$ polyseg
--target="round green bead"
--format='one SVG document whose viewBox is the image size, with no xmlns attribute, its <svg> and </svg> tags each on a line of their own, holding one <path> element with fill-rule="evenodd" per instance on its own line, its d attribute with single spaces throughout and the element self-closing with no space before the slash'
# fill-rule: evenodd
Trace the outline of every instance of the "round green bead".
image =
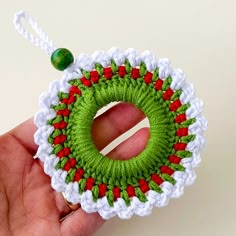
<svg viewBox="0 0 236 236">
<path fill-rule="evenodd" d="M 65 70 L 72 62 L 73 64 L 74 58 L 72 54 L 68 49 L 64 48 L 59 48 L 52 53 L 51 58 L 51 62 L 53 66 L 57 69 L 61 71 Z"/>
</svg>

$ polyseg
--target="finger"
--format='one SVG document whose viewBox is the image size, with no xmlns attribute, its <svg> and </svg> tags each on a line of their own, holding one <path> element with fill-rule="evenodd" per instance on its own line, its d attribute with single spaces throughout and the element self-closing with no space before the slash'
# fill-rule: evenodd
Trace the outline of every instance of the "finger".
<svg viewBox="0 0 236 236">
<path fill-rule="evenodd" d="M 14 138 L 26 148 L 30 153 L 35 154 L 37 149 L 37 146 L 34 141 L 34 137 L 33 136 L 37 129 L 33 121 L 33 118 L 30 118 L 7 133 L 10 135 Z"/>
<path fill-rule="evenodd" d="M 110 157 L 111 159 L 118 160 L 126 160 L 136 156 L 142 151 L 145 149 L 147 143 L 150 136 L 149 128 L 142 128 L 133 135 L 128 139 L 123 142 L 114 149 L 109 153 L 106 156 Z"/>
<path fill-rule="evenodd" d="M 92 126 L 92 134 L 93 140 L 98 150 L 101 150 L 106 146 L 112 141 L 141 121 L 141 120 L 145 118 L 145 117 L 144 113 L 133 105 L 128 103 L 119 103 L 95 119 Z"/>
<path fill-rule="evenodd" d="M 88 236 L 93 235 L 94 232 L 105 222 L 98 213 L 89 213 L 89 214 L 85 212 L 81 209 L 80 209 L 76 211 L 75 211 L 67 217 L 61 222 L 61 234 L 64 235 L 76 236 L 80 235 L 80 236 L 84 235 Z"/>
<path fill-rule="evenodd" d="M 56 205 L 60 214 L 60 219 L 61 219 L 67 215 L 71 212 L 71 210 L 68 205 L 67 205 L 63 196 L 62 193 L 56 192 L 54 192 Z"/>
</svg>

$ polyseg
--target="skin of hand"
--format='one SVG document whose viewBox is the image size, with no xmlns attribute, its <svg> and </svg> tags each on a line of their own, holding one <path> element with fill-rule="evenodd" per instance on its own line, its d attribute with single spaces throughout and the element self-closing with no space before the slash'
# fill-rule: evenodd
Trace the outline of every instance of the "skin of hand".
<svg viewBox="0 0 236 236">
<path fill-rule="evenodd" d="M 57 193 L 51 188 L 50 177 L 45 174 L 43 170 L 43 166 L 39 159 L 32 159 L 38 149 L 33 139 L 36 128 L 33 122 L 33 119 L 29 119 L 12 130 L 7 133 L 0 136 L 0 235 L 8 236 L 12 235 L 57 236 L 63 235 L 70 236 L 88 236 L 93 234 L 105 221 L 96 213 L 89 214 L 83 211 L 81 208 L 71 213 L 71 210 L 65 202 L 61 193 Z M 132 105 L 125 103 L 119 103 L 95 119 L 92 128 L 92 134 L 93 140 L 98 150 L 102 150 L 106 146 L 113 140 L 134 126 L 144 118 L 144 114 Z M 129 138 L 119 145 L 107 155 L 109 158 L 125 160 L 137 155 L 145 148 L 149 135 L 149 128 L 142 128 Z"/>
</svg>

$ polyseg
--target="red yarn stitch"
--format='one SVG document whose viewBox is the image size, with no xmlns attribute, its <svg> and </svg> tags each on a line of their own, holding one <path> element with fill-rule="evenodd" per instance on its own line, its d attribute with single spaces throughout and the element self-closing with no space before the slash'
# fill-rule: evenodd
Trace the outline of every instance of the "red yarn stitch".
<svg viewBox="0 0 236 236">
<path fill-rule="evenodd" d="M 67 138 L 67 136 L 63 134 L 56 136 L 53 142 L 54 144 L 55 145 L 64 143 Z"/>
<path fill-rule="evenodd" d="M 188 128 L 179 128 L 176 133 L 177 136 L 182 137 L 188 135 Z"/>
<path fill-rule="evenodd" d="M 63 103 L 68 105 L 74 102 L 75 102 L 76 98 L 75 96 L 70 96 L 72 97 L 62 99 L 61 102 L 62 103 Z"/>
<path fill-rule="evenodd" d="M 95 83 L 97 83 L 100 77 L 100 76 L 97 71 L 91 71 L 90 74 L 91 80 Z"/>
<path fill-rule="evenodd" d="M 70 112 L 69 109 L 65 108 L 67 109 L 62 110 L 58 110 L 57 113 L 57 115 L 68 116 L 69 116 Z"/>
<path fill-rule="evenodd" d="M 76 159 L 75 158 L 71 158 L 70 157 L 69 162 L 72 168 L 75 167 L 76 163 Z"/>
<path fill-rule="evenodd" d="M 162 166 L 160 169 L 161 172 L 164 173 L 165 173 L 171 176 L 174 172 L 175 171 L 170 168 L 171 167 L 166 166 Z"/>
<path fill-rule="evenodd" d="M 169 156 L 169 161 L 175 164 L 179 164 L 181 160 L 182 159 L 174 155 L 170 155 L 172 156 Z"/>
<path fill-rule="evenodd" d="M 59 158 L 66 157 L 70 154 L 70 149 L 66 147 L 64 147 L 64 148 L 60 150 L 57 154 L 57 155 Z"/>
<path fill-rule="evenodd" d="M 63 168 L 65 171 L 69 171 L 71 168 L 70 163 L 68 161 Z"/>
<path fill-rule="evenodd" d="M 139 186 L 142 192 L 145 193 L 150 189 L 148 184 L 146 180 L 142 179 L 140 180 L 139 181 Z"/>
<path fill-rule="evenodd" d="M 103 183 L 99 185 L 99 195 L 100 197 L 104 197 L 106 194 L 107 188 L 106 184 Z"/>
<path fill-rule="evenodd" d="M 76 96 L 70 96 L 67 103 L 68 105 L 76 101 Z"/>
<path fill-rule="evenodd" d="M 177 116 L 176 115 L 175 122 L 179 124 L 186 120 L 187 118 L 186 119 L 186 114 L 181 114 Z"/>
<path fill-rule="evenodd" d="M 76 98 L 75 96 L 72 96 L 68 98 L 63 98 L 61 101 L 61 103 L 67 104 L 68 105 L 74 102 L 75 102 Z"/>
<path fill-rule="evenodd" d="M 135 196 L 135 190 L 133 186 L 129 185 L 126 189 L 127 193 L 128 193 L 129 197 L 131 197 Z"/>
<path fill-rule="evenodd" d="M 104 68 L 104 72 L 103 70 L 104 74 L 104 77 L 109 80 L 109 78 L 110 80 L 113 74 L 111 67 L 107 67 L 109 68 Z"/>
<path fill-rule="evenodd" d="M 133 79 L 136 79 L 140 77 L 140 73 L 138 68 L 132 68 L 131 75 Z"/>
<path fill-rule="evenodd" d="M 73 95 L 77 94 L 81 96 L 82 94 L 80 90 L 77 86 L 72 86 L 70 89 L 69 96 L 73 96 Z"/>
<path fill-rule="evenodd" d="M 151 178 L 153 182 L 154 181 L 156 184 L 160 185 L 164 182 L 162 178 L 158 175 L 156 174 L 152 174 Z"/>
<path fill-rule="evenodd" d="M 168 89 L 167 89 L 163 95 L 163 99 L 166 100 L 170 100 L 170 99 L 174 93 L 174 91 L 170 88 Z"/>
<path fill-rule="evenodd" d="M 67 104 L 67 98 L 63 98 L 61 101 L 61 103 Z"/>
<path fill-rule="evenodd" d="M 127 74 L 125 66 L 119 66 L 118 69 L 118 73 L 121 78 L 122 78 Z"/>
<path fill-rule="evenodd" d="M 159 91 L 160 90 L 162 89 L 163 81 L 164 80 L 158 79 L 155 84 L 155 89 Z"/>
<path fill-rule="evenodd" d="M 75 167 L 76 163 L 76 159 L 72 158 L 70 158 L 65 165 L 63 169 L 67 171 L 68 171 L 72 168 Z"/>
<path fill-rule="evenodd" d="M 80 169 L 77 169 L 76 173 L 77 173 L 82 176 L 84 175 L 84 170 L 82 168 L 78 168 Z"/>
<path fill-rule="evenodd" d="M 178 108 L 182 105 L 180 101 L 181 100 L 175 100 L 174 102 L 170 104 L 170 110 L 173 111 L 177 111 Z"/>
<path fill-rule="evenodd" d="M 78 168 L 80 169 L 77 169 L 74 177 L 74 181 L 78 181 L 82 178 L 84 174 L 84 170 L 82 168 Z"/>
<path fill-rule="evenodd" d="M 87 190 L 91 190 L 93 187 L 95 182 L 93 178 L 87 178 L 86 181 L 85 189 Z"/>
<path fill-rule="evenodd" d="M 92 85 L 90 80 L 85 78 L 84 76 L 82 79 L 81 77 L 81 81 L 85 86 L 90 87 Z"/>
<path fill-rule="evenodd" d="M 153 74 L 151 72 L 147 72 L 145 76 L 144 77 L 144 82 L 147 84 L 152 83 L 152 78 Z"/>
<path fill-rule="evenodd" d="M 60 121 L 60 122 L 53 124 L 54 128 L 57 129 L 64 129 L 67 125 L 68 124 L 64 121 Z"/>
<path fill-rule="evenodd" d="M 186 143 L 176 143 L 175 145 L 174 143 L 174 148 L 176 151 L 185 150 L 185 149 L 187 145 Z"/>
<path fill-rule="evenodd" d="M 114 200 L 117 200 L 117 198 L 120 198 L 120 191 L 119 187 L 114 187 L 113 190 Z"/>
</svg>

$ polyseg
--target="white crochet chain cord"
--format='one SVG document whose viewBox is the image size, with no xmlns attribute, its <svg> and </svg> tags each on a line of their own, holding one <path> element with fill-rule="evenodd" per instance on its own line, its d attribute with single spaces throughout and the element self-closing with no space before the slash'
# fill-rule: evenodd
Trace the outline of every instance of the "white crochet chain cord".
<svg viewBox="0 0 236 236">
<path fill-rule="evenodd" d="M 74 204 L 80 203 L 83 210 L 87 212 L 98 212 L 104 219 L 108 219 L 116 215 L 123 219 L 128 219 L 134 214 L 142 216 L 150 214 L 153 207 L 163 207 L 167 205 L 170 198 L 179 198 L 183 193 L 184 187 L 193 183 L 196 177 L 195 173 L 193 169 L 200 163 L 200 151 L 204 144 L 204 140 L 203 133 L 206 129 L 207 125 L 207 121 L 201 114 L 203 104 L 194 94 L 194 89 L 192 85 L 185 82 L 185 75 L 181 69 L 173 70 L 168 59 L 156 59 L 154 55 L 147 51 L 141 54 L 137 51 L 133 49 L 124 50 L 113 48 L 107 52 L 97 51 L 91 56 L 82 53 L 71 66 L 65 70 L 62 79 L 54 81 L 50 84 L 49 91 L 42 94 L 40 98 L 40 110 L 35 116 L 35 123 L 38 129 L 35 135 L 35 141 L 39 146 L 37 155 L 44 164 L 44 170 L 52 179 L 51 183 L 53 188 L 59 192 L 63 192 L 67 200 Z M 56 166 L 59 160 L 58 156 L 51 154 L 52 146 L 48 143 L 48 139 L 54 128 L 48 125 L 47 121 L 57 116 L 55 112 L 50 106 L 59 104 L 58 92 L 60 91 L 68 93 L 71 86 L 68 82 L 73 79 L 83 78 L 81 70 L 92 71 L 95 67 L 95 63 L 99 63 L 104 67 L 108 67 L 111 63 L 112 58 L 118 66 L 124 64 L 126 57 L 133 68 L 139 66 L 141 62 L 145 63 L 148 71 L 153 72 L 158 66 L 159 70 L 159 77 L 164 80 L 170 75 L 172 78 L 171 88 L 174 92 L 179 89 L 183 91 L 180 97 L 181 104 L 191 103 L 191 105 L 186 112 L 187 118 L 196 118 L 196 122 L 189 126 L 189 133 L 197 135 L 195 140 L 187 144 L 186 150 L 192 151 L 192 158 L 182 158 L 180 164 L 186 168 L 185 171 L 175 171 L 172 176 L 177 182 L 173 185 L 165 180 L 160 186 L 164 193 L 158 193 L 152 190 L 146 192 L 147 201 L 143 203 L 135 196 L 130 198 L 131 203 L 128 207 L 122 198 L 118 198 L 111 208 L 106 197 L 100 198 L 94 203 L 92 193 L 90 190 L 80 193 L 77 182 L 72 182 L 68 184 L 65 181 L 67 175 L 67 171 L 61 170 L 56 170 Z"/>
<path fill-rule="evenodd" d="M 23 11 L 20 11 L 16 13 L 14 17 L 14 23 L 17 30 L 24 38 L 30 42 L 35 46 L 38 47 L 47 54 L 50 55 L 54 52 L 56 48 L 55 47 L 53 44 L 52 40 L 50 40 L 47 34 L 39 27 L 37 23 L 27 12 Z M 28 32 L 27 31 L 23 26 L 22 22 L 21 21 L 23 18 L 31 27 L 34 32 L 35 32 L 36 36 L 35 36 Z"/>
</svg>

